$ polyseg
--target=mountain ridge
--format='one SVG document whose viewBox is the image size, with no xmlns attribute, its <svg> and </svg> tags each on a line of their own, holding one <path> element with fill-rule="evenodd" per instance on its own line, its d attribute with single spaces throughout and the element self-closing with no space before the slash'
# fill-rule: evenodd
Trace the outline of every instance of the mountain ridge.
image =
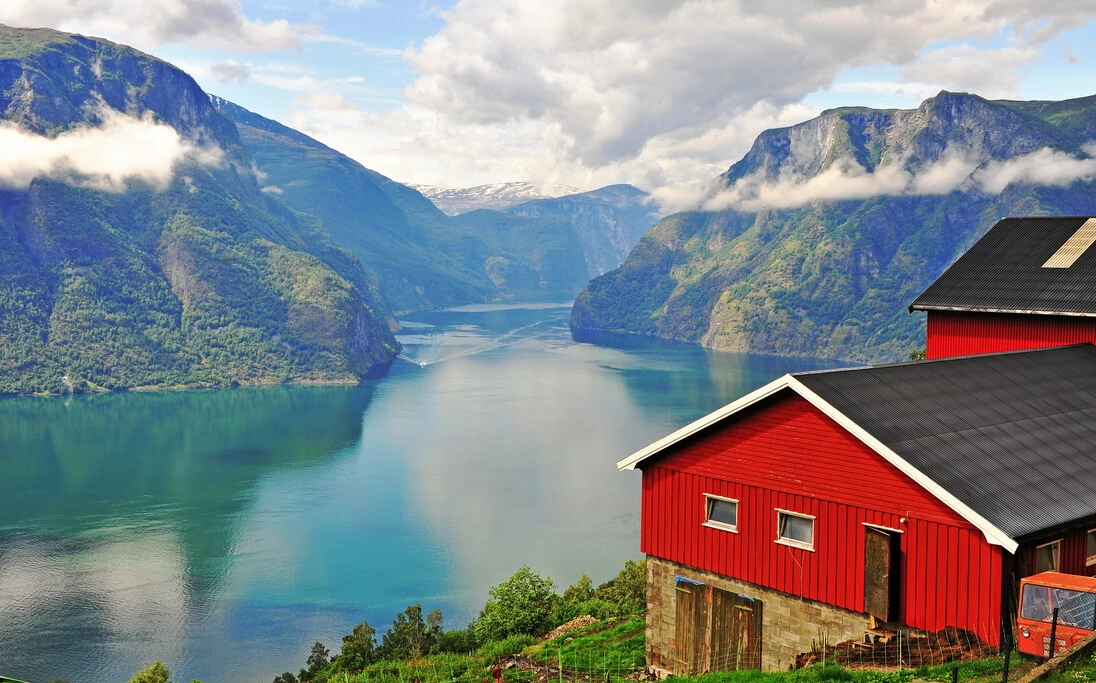
<svg viewBox="0 0 1096 683">
<path fill-rule="evenodd" d="M 588 331 L 636 333 L 694 342 L 724 350 L 840 358 L 869 362 L 901 359 L 925 343 L 922 318 L 907 314 L 906 305 L 997 220 L 1007 215 L 1096 214 L 1096 185 L 1088 151 L 1096 124 L 1096 96 L 1059 102 L 992 101 L 969 94 L 943 92 L 913 110 L 832 109 L 802 124 L 763 132 L 745 155 L 718 178 L 702 202 L 709 210 L 683 212 L 663 219 L 638 243 L 620 268 L 592 281 L 577 299 L 570 324 L 578 335 Z M 1081 173 L 1068 183 L 1066 173 Z"/>
<path fill-rule="evenodd" d="M 289 382 L 350 383 L 383 370 L 400 350 L 386 323 L 387 309 L 371 276 L 353 255 L 333 243 L 318 220 L 296 213 L 260 188 L 234 124 L 215 109 L 192 77 L 160 59 L 117 43 L 44 29 L 0 28 L 0 132 L 33 140 L 38 154 L 76 138 L 85 146 L 118 144 L 108 136 L 112 125 L 126 126 L 162 144 L 138 151 L 148 157 L 192 150 L 200 155 L 166 156 L 158 178 L 148 178 L 124 168 L 96 168 L 119 160 L 86 153 L 72 170 L 47 169 L 22 182 L 8 177 L 0 191 L 0 393 L 44 393 Z"/>
</svg>

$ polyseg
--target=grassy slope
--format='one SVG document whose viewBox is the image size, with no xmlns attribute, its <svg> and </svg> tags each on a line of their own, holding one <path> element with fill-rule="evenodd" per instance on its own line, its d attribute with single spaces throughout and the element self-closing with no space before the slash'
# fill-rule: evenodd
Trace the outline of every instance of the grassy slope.
<svg viewBox="0 0 1096 683">
<path fill-rule="evenodd" d="M 491 671 L 496 664 L 504 666 L 503 679 L 506 683 L 528 683 L 535 680 L 633 681 L 645 666 L 645 621 L 641 616 L 623 620 L 606 620 L 551 640 L 536 642 L 525 636 L 486 645 L 477 652 L 466 655 L 442 655 L 425 657 L 414 663 L 377 663 L 354 676 L 339 674 L 328 680 L 344 683 L 384 683 L 400 681 L 480 683 L 490 680 Z M 899 671 L 896 667 L 848 669 L 818 664 L 795 671 L 783 672 L 740 671 L 674 678 L 685 683 L 909 683 L 915 679 L 945 683 L 951 680 L 952 668 L 958 668 L 958 680 L 964 683 L 995 683 L 1000 680 L 1003 664 L 1001 657 L 962 661 Z M 1015 680 L 1036 663 L 1014 652 L 1010 664 L 1010 680 Z M 1080 680 L 1096 680 L 1096 663 L 1095 659 L 1086 664 L 1093 677 Z"/>
</svg>

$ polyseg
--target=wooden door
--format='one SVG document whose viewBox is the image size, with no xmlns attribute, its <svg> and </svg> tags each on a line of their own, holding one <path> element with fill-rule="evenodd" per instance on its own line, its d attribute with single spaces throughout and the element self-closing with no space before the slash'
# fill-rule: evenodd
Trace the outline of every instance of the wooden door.
<svg viewBox="0 0 1096 683">
<path fill-rule="evenodd" d="M 679 579 L 677 583 L 674 670 L 675 675 L 695 675 L 709 672 L 761 668 L 762 601 L 712 587 Z"/>
<path fill-rule="evenodd" d="M 762 601 L 718 589 L 712 589 L 712 614 L 710 671 L 729 671 L 761 668 L 761 645 Z"/>
<path fill-rule="evenodd" d="M 707 632 L 709 609 L 708 586 L 684 580 L 678 578 L 676 590 L 675 640 L 674 675 L 696 675 L 702 671 L 705 655 L 704 640 Z"/>
<path fill-rule="evenodd" d="M 892 537 L 890 533 L 870 527 L 865 527 L 865 612 L 882 622 L 887 622 L 898 616 L 892 613 Z"/>
</svg>

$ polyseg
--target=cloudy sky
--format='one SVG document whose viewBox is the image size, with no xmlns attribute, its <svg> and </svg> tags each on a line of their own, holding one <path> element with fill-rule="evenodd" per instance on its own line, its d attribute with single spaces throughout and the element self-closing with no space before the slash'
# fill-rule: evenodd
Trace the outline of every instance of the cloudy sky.
<svg viewBox="0 0 1096 683">
<path fill-rule="evenodd" d="M 886 0 L 868 3 L 803 0 L 461 0 L 5 0 L 0 5 L 0 24 L 45 26 L 109 38 L 141 48 L 185 68 L 208 91 L 302 130 L 396 180 L 456 187 L 511 180 L 566 184 L 586 189 L 620 181 L 667 193 L 707 182 L 741 156 L 761 129 L 800 122 L 828 107 L 848 105 L 911 107 L 942 89 L 969 91 L 993 98 L 1058 99 L 1096 94 L 1096 4 L 1088 0 Z"/>
</svg>

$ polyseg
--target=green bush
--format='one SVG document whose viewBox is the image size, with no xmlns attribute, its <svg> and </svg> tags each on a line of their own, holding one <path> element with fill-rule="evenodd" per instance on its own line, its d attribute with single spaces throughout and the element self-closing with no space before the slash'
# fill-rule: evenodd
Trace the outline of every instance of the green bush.
<svg viewBox="0 0 1096 683">
<path fill-rule="evenodd" d="M 164 662 L 157 661 L 151 664 L 147 664 L 143 667 L 130 679 L 129 683 L 171 683 L 170 679 L 171 675 Z"/>
<path fill-rule="evenodd" d="M 479 644 L 477 640 L 474 625 L 461 629 L 455 629 L 439 633 L 431 649 L 431 654 L 449 653 L 466 654 L 476 650 Z"/>
<path fill-rule="evenodd" d="M 476 655 L 482 658 L 491 659 L 510 654 L 520 653 L 525 648 L 536 643 L 537 639 L 530 635 L 520 634 L 510 636 L 505 639 L 489 642 L 480 648 Z"/>
<path fill-rule="evenodd" d="M 506 581 L 490 590 L 490 598 L 484 607 L 476 623 L 476 636 L 483 642 L 501 640 L 513 635 L 542 635 L 550 628 L 553 608 L 557 599 L 551 579 L 539 575 L 524 564 L 517 572 Z"/>
</svg>

